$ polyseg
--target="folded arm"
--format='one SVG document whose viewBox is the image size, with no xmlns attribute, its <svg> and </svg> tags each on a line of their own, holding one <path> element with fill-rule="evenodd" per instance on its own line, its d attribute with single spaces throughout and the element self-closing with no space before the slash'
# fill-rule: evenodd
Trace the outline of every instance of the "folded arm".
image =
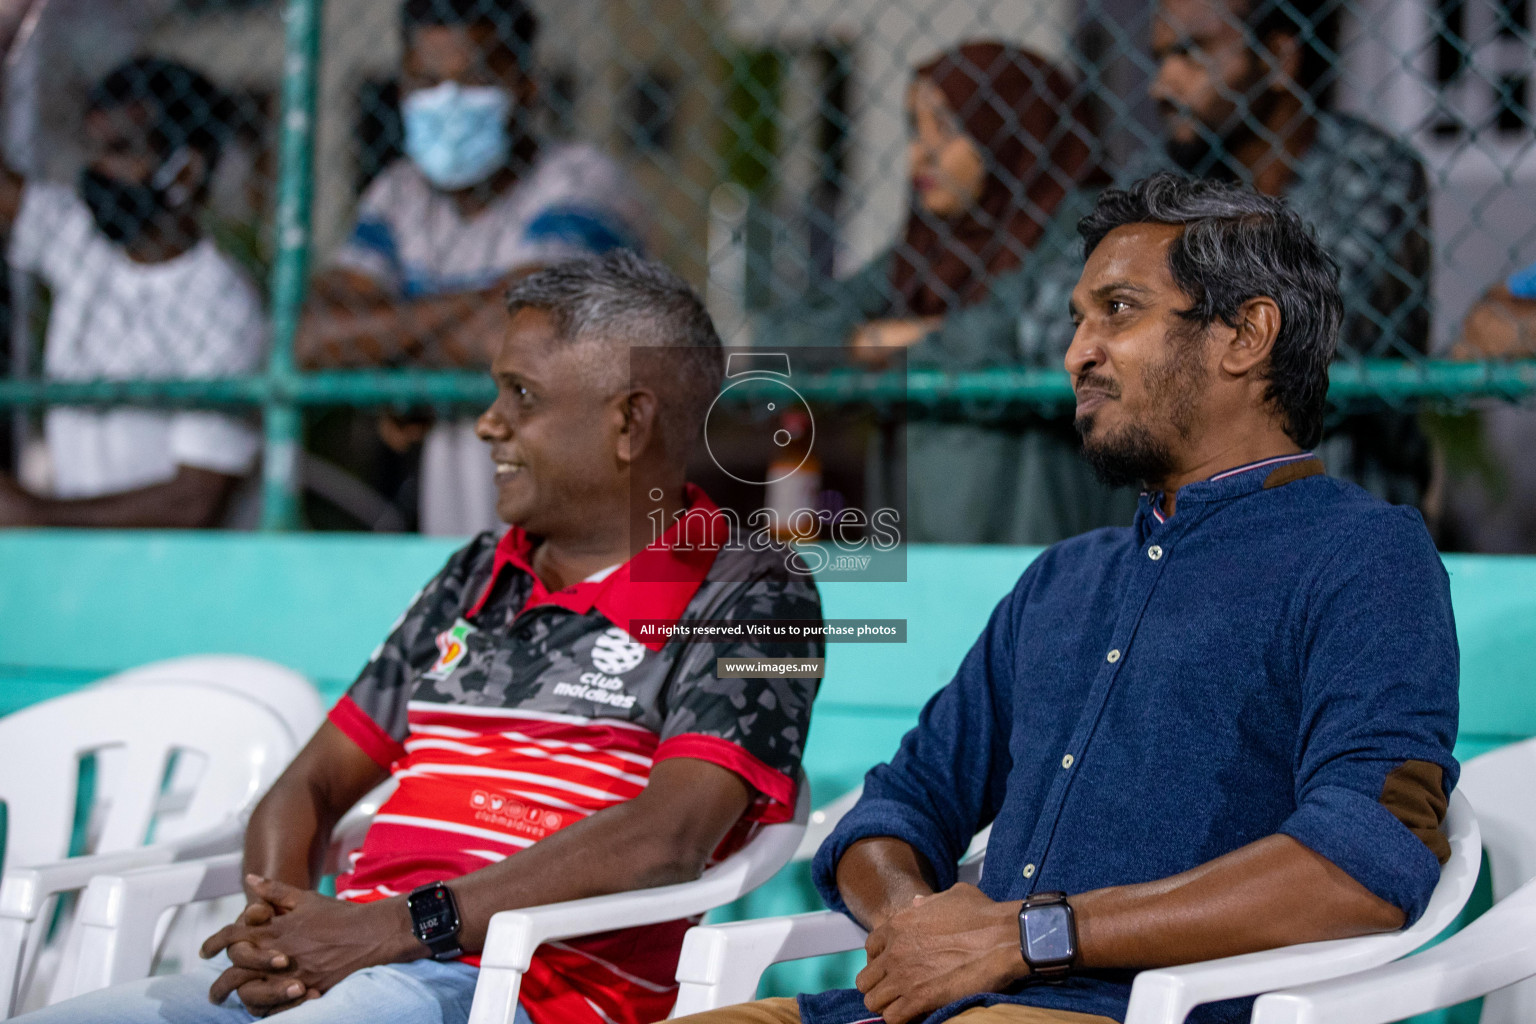
<svg viewBox="0 0 1536 1024">
<path fill-rule="evenodd" d="M 312 296 L 306 305 L 296 341 L 297 360 L 310 369 L 367 368 L 403 364 L 443 368 L 478 367 L 488 364 L 489 338 L 497 314 L 505 316 L 501 304 L 502 284 L 486 289 L 410 299 L 397 298 L 365 274 L 335 268 L 318 275 L 312 284 Z"/>
<path fill-rule="evenodd" d="M 171 480 L 132 490 L 83 499 L 58 499 L 31 494 L 0 473 L 0 526 L 126 528 L 199 528 L 217 526 L 239 478 L 210 470 L 182 465 Z"/>
</svg>

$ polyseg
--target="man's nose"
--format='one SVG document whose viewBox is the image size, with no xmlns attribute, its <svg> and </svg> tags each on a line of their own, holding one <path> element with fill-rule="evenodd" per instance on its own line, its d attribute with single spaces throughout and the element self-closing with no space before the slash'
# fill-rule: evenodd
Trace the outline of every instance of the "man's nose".
<svg viewBox="0 0 1536 1024">
<path fill-rule="evenodd" d="M 488 443 L 505 440 L 511 436 L 511 428 L 504 418 L 497 413 L 493 407 L 480 414 L 476 422 L 475 429 L 478 438 Z"/>
<path fill-rule="evenodd" d="M 1064 368 L 1074 380 L 1105 362 L 1102 348 L 1094 339 L 1084 324 L 1079 324 L 1074 333 L 1072 341 L 1068 348 L 1064 358 Z"/>
<path fill-rule="evenodd" d="M 1174 104 L 1177 95 L 1174 88 L 1174 73 L 1172 69 L 1173 60 L 1165 58 L 1158 62 L 1155 73 L 1149 88 L 1149 96 L 1156 104 Z"/>
</svg>

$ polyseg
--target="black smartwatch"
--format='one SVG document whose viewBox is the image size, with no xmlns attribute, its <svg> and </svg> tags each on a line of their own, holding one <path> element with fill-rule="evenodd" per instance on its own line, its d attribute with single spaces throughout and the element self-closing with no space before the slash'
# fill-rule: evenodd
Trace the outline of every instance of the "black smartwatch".
<svg viewBox="0 0 1536 1024">
<path fill-rule="evenodd" d="M 1078 954 L 1077 937 L 1074 913 L 1064 892 L 1048 892 L 1033 895 L 1025 899 L 1019 915 L 1020 946 L 1023 958 L 1030 968 L 1032 977 L 1045 982 L 1059 982 L 1066 978 Z"/>
<path fill-rule="evenodd" d="M 458 941 L 461 921 L 453 894 L 444 882 L 436 882 L 418 887 L 407 896 L 407 905 L 411 915 L 413 932 L 420 941 L 429 948 L 434 959 L 441 961 L 454 959 L 463 953 Z"/>
</svg>

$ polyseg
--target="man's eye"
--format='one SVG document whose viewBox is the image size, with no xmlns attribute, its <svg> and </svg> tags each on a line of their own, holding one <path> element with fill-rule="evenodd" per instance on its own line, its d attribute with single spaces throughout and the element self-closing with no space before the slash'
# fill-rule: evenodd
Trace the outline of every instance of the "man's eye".
<svg viewBox="0 0 1536 1024">
<path fill-rule="evenodd" d="M 1130 305 L 1124 301 L 1118 300 L 1109 300 L 1106 305 L 1109 313 L 1112 316 L 1124 311 L 1130 309 Z"/>
</svg>

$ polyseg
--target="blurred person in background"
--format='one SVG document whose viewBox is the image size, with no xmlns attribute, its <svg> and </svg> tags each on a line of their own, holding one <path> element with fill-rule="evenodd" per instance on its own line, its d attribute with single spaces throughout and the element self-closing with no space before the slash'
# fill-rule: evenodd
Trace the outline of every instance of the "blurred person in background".
<svg viewBox="0 0 1536 1024">
<path fill-rule="evenodd" d="M 878 365 L 888 349 L 904 349 L 909 365 L 961 370 L 1036 362 L 1039 329 L 1020 313 L 1052 303 L 1034 293 L 1039 280 L 1027 270 L 1037 260 L 1075 261 L 1077 219 L 1087 211 L 1085 187 L 1097 178 L 1092 125 L 1072 79 L 1035 53 L 1001 42 L 972 41 L 945 52 L 916 69 L 907 93 L 911 203 L 900 241 L 857 273 L 755 318 L 752 335 L 756 346 L 852 346 L 857 360 Z M 921 542 L 1037 544 L 1053 542 L 1097 526 L 1130 521 L 1135 503 L 1096 482 L 1078 457 L 1072 425 L 1029 418 L 983 423 L 934 417 L 907 424 L 908 541 Z M 1052 291 L 1055 314 L 1066 305 L 1072 279 Z"/>
<path fill-rule="evenodd" d="M 44 348 L 44 376 L 53 380 L 208 378 L 254 373 L 261 365 L 267 329 L 257 289 L 202 231 L 210 180 L 227 134 L 229 101 L 206 77 L 178 63 L 145 56 L 122 64 L 91 90 L 84 127 L 87 161 L 74 187 L 24 179 L 9 170 L 0 171 L 0 222 L 8 235 L 7 258 L 13 269 L 37 274 L 52 295 Z M 0 473 L 0 526 L 203 527 L 220 524 L 239 483 L 255 467 L 261 436 L 245 419 L 217 412 L 81 407 L 48 409 L 43 430 L 52 481 L 51 494 L 32 493 Z"/>
<path fill-rule="evenodd" d="M 1320 242 L 1340 264 L 1345 316 L 1340 348 L 1362 357 L 1417 358 L 1428 352 L 1431 240 L 1427 176 L 1413 148 L 1359 117 L 1327 111 L 1328 88 L 1336 76 L 1336 6 L 1321 0 L 1276 4 L 1254 0 L 1160 0 L 1153 22 L 1152 52 L 1156 67 L 1150 90 L 1163 122 L 1164 148 L 1146 153 L 1123 177 L 1129 180 L 1169 166 L 1200 176 L 1249 184 L 1262 194 L 1280 197 L 1316 230 Z M 1333 418 L 1317 452 L 1331 471 L 1394 503 L 1418 505 L 1429 482 L 1429 447 L 1412 414 L 1386 410 Z"/>
<path fill-rule="evenodd" d="M 1536 461 L 1529 456 L 1536 443 L 1536 409 L 1511 403 L 1491 402 L 1440 415 L 1436 440 L 1445 465 L 1438 497 L 1442 511 L 1440 526 L 1442 547 L 1489 553 L 1536 553 Z M 1536 358 L 1536 264 L 1519 269 L 1489 289 L 1467 313 L 1451 357 L 1462 360 L 1493 361 Z"/>
<path fill-rule="evenodd" d="M 483 346 L 507 317 L 501 295 L 510 281 L 559 259 L 641 246 L 643 208 L 638 194 L 618 165 L 591 145 L 542 143 L 536 132 L 538 87 L 531 70 L 538 20 L 521 0 L 406 0 L 402 10 L 404 49 L 400 91 L 406 156 L 387 167 L 362 195 L 351 236 L 314 282 L 298 340 L 298 360 L 309 367 L 484 367 L 491 361 Z M 428 534 L 465 535 L 496 527 L 495 484 L 471 417 L 438 422 L 426 430 L 421 459 L 419 527 Z M 389 418 L 380 424 L 386 441 L 398 450 L 413 444 L 423 425 Z"/>
<path fill-rule="evenodd" d="M 1453 353 L 1456 358 L 1472 360 L 1536 358 L 1536 263 L 1517 271 L 1488 290 L 1471 309 L 1463 322 L 1461 338 Z"/>
</svg>

